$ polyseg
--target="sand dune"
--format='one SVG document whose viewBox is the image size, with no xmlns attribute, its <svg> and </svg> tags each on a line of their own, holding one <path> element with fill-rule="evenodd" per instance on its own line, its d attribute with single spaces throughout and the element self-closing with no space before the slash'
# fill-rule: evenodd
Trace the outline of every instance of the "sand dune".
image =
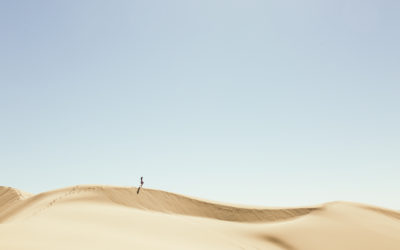
<svg viewBox="0 0 400 250">
<path fill-rule="evenodd" d="M 167 249 L 308 249 L 400 249 L 400 213 L 382 208 L 346 202 L 334 202 L 312 207 L 292 208 L 256 208 L 223 204 L 156 190 L 144 189 L 137 194 L 137 188 L 89 185 L 60 189 L 35 195 L 7 187 L 0 187 L 0 249 Z"/>
</svg>

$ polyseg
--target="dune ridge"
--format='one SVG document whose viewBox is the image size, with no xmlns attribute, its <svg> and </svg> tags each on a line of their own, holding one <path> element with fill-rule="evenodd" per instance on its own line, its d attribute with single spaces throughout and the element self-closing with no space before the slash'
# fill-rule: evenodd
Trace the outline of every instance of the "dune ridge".
<svg viewBox="0 0 400 250">
<path fill-rule="evenodd" d="M 23 200 L 18 190 L 10 188 L 0 188 L 0 192 L 3 189 L 8 189 L 4 196 L 0 193 L 0 203 L 9 204 L 10 209 L 0 209 L 0 222 L 6 221 L 12 218 L 17 219 L 19 214 L 26 215 L 34 215 L 58 203 L 65 202 L 71 202 L 75 200 L 89 199 L 93 202 L 106 202 L 138 209 L 149 210 L 158 212 L 203 217 L 221 220 L 239 222 L 263 222 L 284 220 L 307 214 L 319 208 L 317 207 L 291 208 L 280 209 L 276 208 L 249 208 L 215 203 L 168 192 L 150 189 L 143 190 L 138 195 L 136 187 L 123 187 L 92 185 L 79 185 L 65 188 L 30 196 Z M 13 203 L 14 200 L 19 202 Z"/>
</svg>

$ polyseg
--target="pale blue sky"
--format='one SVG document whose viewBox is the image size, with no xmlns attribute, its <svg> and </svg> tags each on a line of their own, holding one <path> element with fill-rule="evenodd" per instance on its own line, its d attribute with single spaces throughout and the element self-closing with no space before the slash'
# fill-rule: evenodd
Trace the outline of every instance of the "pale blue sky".
<svg viewBox="0 0 400 250">
<path fill-rule="evenodd" d="M 32 192 L 40 192 L 61 187 L 79 184 L 137 185 L 142 174 L 145 178 L 145 186 L 219 201 L 270 206 L 305 205 L 337 200 L 359 201 L 399 209 L 400 171 L 400 48 L 400 2 L 375 0 L 295 1 L 178 0 L 142 1 L 1 1 L 0 6 L 0 169 L 0 185 L 8 185 Z"/>
</svg>

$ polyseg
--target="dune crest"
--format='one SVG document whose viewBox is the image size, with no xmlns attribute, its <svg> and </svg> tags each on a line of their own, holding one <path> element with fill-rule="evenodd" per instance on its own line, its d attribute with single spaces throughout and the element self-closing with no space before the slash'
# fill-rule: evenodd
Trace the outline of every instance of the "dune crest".
<svg viewBox="0 0 400 250">
<path fill-rule="evenodd" d="M 4 203 L 8 203 L 13 208 L 6 211 L 0 210 L 0 222 L 5 221 L 11 218 L 17 219 L 19 213 L 26 217 L 30 213 L 32 216 L 50 207 L 61 203 L 83 201 L 100 202 L 129 207 L 138 209 L 154 211 L 163 213 L 203 217 L 214 219 L 237 222 L 264 222 L 286 220 L 307 214 L 314 210 L 318 209 L 317 207 L 297 208 L 273 209 L 248 208 L 215 203 L 189 197 L 168 192 L 150 189 L 143 189 L 138 195 L 136 187 L 120 187 L 93 185 L 80 185 L 42 193 L 22 200 L 15 189 L 8 191 L 3 199 L 0 193 L 0 201 L 4 200 Z M 14 200 L 21 201 L 17 203 L 13 203 Z"/>
</svg>

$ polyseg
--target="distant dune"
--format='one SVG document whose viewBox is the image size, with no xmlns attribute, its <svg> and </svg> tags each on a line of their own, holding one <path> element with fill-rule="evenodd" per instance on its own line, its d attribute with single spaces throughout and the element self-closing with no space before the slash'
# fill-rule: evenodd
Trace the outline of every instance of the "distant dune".
<svg viewBox="0 0 400 250">
<path fill-rule="evenodd" d="M 56 190 L 34 195 L 8 187 L 0 187 L 0 250 L 27 249 L 51 250 L 56 249 L 172 249 L 267 249 L 276 250 L 281 249 L 328 250 L 375 249 L 400 250 L 400 213 L 382 208 L 346 202 L 333 202 L 318 206 L 294 208 L 257 208 L 216 203 L 162 191 L 143 188 L 138 194 L 136 187 L 121 187 L 90 185 L 80 185 Z"/>
</svg>

